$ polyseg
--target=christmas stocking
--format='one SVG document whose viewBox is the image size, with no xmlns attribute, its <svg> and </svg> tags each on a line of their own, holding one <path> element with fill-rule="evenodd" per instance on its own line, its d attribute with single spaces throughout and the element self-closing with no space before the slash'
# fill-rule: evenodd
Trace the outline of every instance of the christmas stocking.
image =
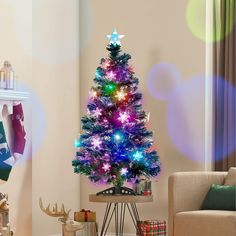
<svg viewBox="0 0 236 236">
<path fill-rule="evenodd" d="M 8 146 L 6 139 L 6 137 L 2 121 L 0 121 L 0 179 L 6 181 L 7 181 L 12 168 L 12 166 L 14 163 L 14 159 L 11 155 L 11 153 Z"/>
<path fill-rule="evenodd" d="M 22 105 L 21 103 L 14 103 L 13 108 L 12 121 L 13 137 L 13 155 L 17 161 L 23 155 L 26 141 L 25 138 L 26 133 L 25 132 L 23 124 L 24 118 L 23 110 Z"/>
</svg>

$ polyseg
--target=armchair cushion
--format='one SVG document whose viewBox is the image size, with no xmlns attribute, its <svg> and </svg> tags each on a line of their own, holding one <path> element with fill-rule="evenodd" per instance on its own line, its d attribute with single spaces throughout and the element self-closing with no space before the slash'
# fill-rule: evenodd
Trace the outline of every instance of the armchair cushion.
<svg viewBox="0 0 236 236">
<path fill-rule="evenodd" d="M 174 228 L 174 236 L 197 236 L 201 235 L 214 236 L 236 236 L 236 211 L 208 210 L 201 210 L 199 211 L 192 211 L 180 212 L 176 214 L 174 222 L 175 227 Z"/>
<path fill-rule="evenodd" d="M 209 191 L 206 196 L 205 198 L 202 206 L 201 209 L 206 210 L 231 210 L 235 211 L 236 209 L 236 186 L 228 186 L 212 184 Z"/>
<path fill-rule="evenodd" d="M 229 170 L 227 175 L 225 179 L 224 185 L 236 185 L 236 167 L 231 167 Z"/>
</svg>

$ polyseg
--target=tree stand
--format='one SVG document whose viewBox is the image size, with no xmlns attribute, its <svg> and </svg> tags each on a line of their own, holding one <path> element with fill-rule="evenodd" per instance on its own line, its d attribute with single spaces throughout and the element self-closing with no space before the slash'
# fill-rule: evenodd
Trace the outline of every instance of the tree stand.
<svg viewBox="0 0 236 236">
<path fill-rule="evenodd" d="M 96 195 L 137 195 L 135 191 L 129 188 L 120 186 L 116 186 L 109 188 L 97 193 Z"/>
</svg>

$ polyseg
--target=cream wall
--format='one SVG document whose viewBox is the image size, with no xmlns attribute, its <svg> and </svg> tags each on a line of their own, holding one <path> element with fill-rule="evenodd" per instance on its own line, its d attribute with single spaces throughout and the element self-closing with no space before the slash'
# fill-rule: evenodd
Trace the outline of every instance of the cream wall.
<svg viewBox="0 0 236 236">
<path fill-rule="evenodd" d="M 32 103 L 24 103 L 25 117 L 25 124 L 29 149 L 33 148 L 33 153 L 28 155 L 33 159 L 24 162 L 13 169 L 8 183 L 0 185 L 0 192 L 5 192 L 9 194 L 11 225 L 14 231 L 14 235 L 21 236 L 47 236 L 61 232 L 61 227 L 57 220 L 47 216 L 39 210 L 38 200 L 41 195 L 45 203 L 64 203 L 67 209 L 75 210 L 79 208 L 79 177 L 73 174 L 71 163 L 74 155 L 73 141 L 79 129 L 79 72 L 79 47 L 79 21 L 78 17 L 79 5 L 77 0 L 64 1 L 60 0 L 53 0 L 49 1 L 43 0 L 0 0 L 0 64 L 7 59 L 11 61 L 21 85 L 26 86 L 33 96 Z"/>
<path fill-rule="evenodd" d="M 79 51 L 79 20 L 78 16 L 79 10 L 79 5 L 77 0 L 63 1 L 65 0 L 34 0 L 32 8 L 33 50 L 33 87 L 39 98 L 44 108 L 46 121 L 46 132 L 43 144 L 36 154 L 33 159 L 33 236 L 44 236 L 53 235 L 61 232 L 61 228 L 60 224 L 57 220 L 45 215 L 39 210 L 38 201 L 41 195 L 45 205 L 49 203 L 64 203 L 67 209 L 78 210 L 80 198 L 79 191 L 79 177 L 73 173 L 73 169 L 71 165 L 75 150 L 73 146 L 74 140 L 77 135 L 79 128 Z M 37 132 L 35 133 L 36 128 L 33 124 L 33 144 L 37 146 Z M 33 116 L 33 122 L 37 118 Z"/>
<path fill-rule="evenodd" d="M 204 74 L 205 68 L 205 43 L 194 37 L 188 28 L 185 18 L 185 12 L 188 0 L 175 1 L 155 0 L 126 1 L 128 0 L 112 1 L 108 0 L 96 1 L 89 1 L 86 3 L 89 4 L 90 8 L 82 2 L 81 7 L 93 14 L 91 25 L 88 25 L 88 19 L 84 19 L 81 35 L 86 34 L 87 27 L 92 27 L 92 34 L 82 52 L 80 65 L 81 69 L 80 72 L 81 116 L 86 112 L 86 107 L 88 92 L 93 84 L 93 79 L 96 68 L 101 58 L 106 56 L 108 52 L 105 49 L 107 42 L 106 36 L 115 27 L 122 34 L 127 35 L 122 41 L 123 50 L 132 55 L 132 62 L 137 76 L 140 80 L 140 89 L 144 95 L 144 109 L 151 112 L 151 118 L 149 129 L 154 130 L 154 139 L 158 148 L 161 160 L 163 166 L 162 173 L 158 181 L 153 183 L 153 192 L 155 200 L 154 203 L 138 206 L 142 219 L 167 219 L 167 186 L 168 176 L 175 171 L 205 170 L 205 165 L 204 161 L 199 163 L 192 161 L 183 155 L 176 147 L 173 143 L 168 132 L 167 125 L 167 102 L 154 99 L 150 94 L 147 87 L 147 75 L 152 66 L 157 63 L 164 62 L 168 62 L 175 65 L 181 73 L 183 81 L 194 75 Z M 95 193 L 104 188 L 92 186 L 85 177 L 81 177 L 81 207 L 95 210 L 97 213 L 99 225 L 101 225 L 105 205 L 101 204 L 89 203 L 88 198 L 88 194 Z M 190 130 L 190 135 L 187 139 L 192 139 L 193 143 L 198 138 L 204 146 L 204 103 L 201 103 L 199 108 L 196 108 L 196 113 L 188 112 L 188 110 L 179 111 L 186 120 L 186 127 L 189 123 L 195 125 L 199 131 L 200 136 L 195 137 L 195 133 Z M 130 218 L 126 224 L 125 232 L 134 233 Z M 204 149 L 200 153 L 204 158 Z M 188 97 L 182 97 L 185 99 L 192 99 Z"/>
<path fill-rule="evenodd" d="M 12 170 L 8 182 L 0 185 L 0 192 L 9 194 L 10 214 L 11 227 L 15 234 L 21 236 L 32 235 L 31 229 L 32 225 L 31 219 L 32 215 L 32 211 L 31 207 L 32 203 L 32 173 L 31 150 L 31 109 L 30 102 L 28 101 L 23 104 L 25 119 L 25 129 L 27 134 L 26 139 L 27 141 L 25 149 L 24 156 L 18 164 Z M 16 23 L 18 19 L 26 14 L 31 18 L 31 10 L 30 6 L 25 8 L 24 13 L 17 1 L 0 1 L 0 33 L 1 37 L 0 44 L 0 61 L 1 67 L 4 60 L 9 60 L 12 64 L 17 76 L 17 79 L 20 85 L 25 85 L 31 88 L 32 82 L 32 59 L 25 51 L 18 39 L 16 28 Z M 7 133 L 9 143 L 10 139 L 9 127 L 4 115 L 5 130 Z M 27 3 L 23 0 L 22 3 Z M 29 48 L 32 46 L 29 43 Z M 31 31 L 26 33 L 31 33 Z"/>
</svg>

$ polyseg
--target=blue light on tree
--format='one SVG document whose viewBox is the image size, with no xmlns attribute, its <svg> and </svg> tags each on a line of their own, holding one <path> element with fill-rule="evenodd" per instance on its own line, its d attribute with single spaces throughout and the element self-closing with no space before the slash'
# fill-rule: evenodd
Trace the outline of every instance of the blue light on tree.
<svg viewBox="0 0 236 236">
<path fill-rule="evenodd" d="M 124 141 L 125 137 L 123 133 L 118 131 L 114 133 L 113 138 L 114 142 L 116 143 L 120 143 Z"/>
<path fill-rule="evenodd" d="M 77 139 L 75 139 L 74 144 L 75 148 L 80 148 L 82 145 L 81 141 Z"/>
<path fill-rule="evenodd" d="M 141 161 L 143 158 L 144 157 L 142 152 L 138 151 L 136 151 L 133 155 L 133 160 L 136 161 Z"/>
</svg>

